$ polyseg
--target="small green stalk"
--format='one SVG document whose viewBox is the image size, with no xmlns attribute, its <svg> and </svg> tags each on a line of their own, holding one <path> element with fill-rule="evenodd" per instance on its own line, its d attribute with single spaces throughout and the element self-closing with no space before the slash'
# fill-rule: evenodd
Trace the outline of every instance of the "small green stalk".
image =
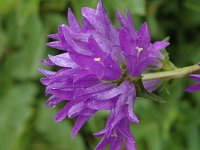
<svg viewBox="0 0 200 150">
<path fill-rule="evenodd" d="M 196 71 L 200 71 L 200 66 L 198 65 L 192 65 L 194 66 L 189 66 L 187 67 L 174 69 L 169 71 L 165 71 L 153 73 L 142 74 L 142 79 L 143 81 L 150 80 L 164 79 L 168 78 L 169 79 L 179 78 L 190 74 L 193 73 L 198 72 Z"/>
</svg>

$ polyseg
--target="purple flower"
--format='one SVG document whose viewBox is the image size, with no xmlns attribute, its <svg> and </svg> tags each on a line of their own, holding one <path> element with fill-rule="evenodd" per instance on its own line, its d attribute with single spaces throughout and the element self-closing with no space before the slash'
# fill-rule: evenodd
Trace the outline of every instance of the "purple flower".
<svg viewBox="0 0 200 150">
<path fill-rule="evenodd" d="M 191 74 L 189 77 L 194 80 L 198 82 L 199 82 L 199 83 L 192 85 L 186 88 L 186 91 L 191 93 L 194 92 L 200 91 L 200 75 L 198 74 Z"/>
<path fill-rule="evenodd" d="M 124 56 L 126 57 L 126 61 L 127 69 L 128 72 L 131 76 L 136 77 L 140 76 L 143 71 L 146 70 L 149 65 L 155 65 L 159 57 L 160 59 L 163 57 L 160 51 L 162 49 L 163 49 L 170 44 L 169 43 L 164 41 L 158 42 L 151 44 L 150 39 L 150 35 L 148 30 L 147 23 L 144 23 L 139 30 L 137 32 L 132 24 L 131 17 L 128 11 L 127 11 L 126 15 L 126 19 L 124 19 L 119 11 L 117 13 L 117 17 L 122 27 L 121 31 L 120 32 L 120 44 L 122 48 Z"/>
<path fill-rule="evenodd" d="M 49 66 L 58 66 L 61 68 L 57 71 L 49 71 L 42 69 L 39 70 L 47 77 L 41 79 L 41 81 L 46 87 L 46 95 L 51 95 L 47 102 L 47 106 L 51 106 L 53 108 L 60 103 L 66 102 L 66 104 L 57 114 L 55 118 L 56 122 L 62 121 L 66 117 L 71 118 L 78 117 L 72 130 L 73 139 L 83 125 L 98 111 L 107 110 L 111 112 L 104 129 L 95 135 L 96 137 L 103 136 L 101 141 L 95 149 L 102 150 L 110 143 L 110 150 L 120 150 L 122 145 L 125 145 L 128 150 L 136 150 L 136 146 L 135 141 L 131 133 L 130 128 L 131 123 L 138 123 L 139 121 L 134 112 L 134 105 L 136 98 L 135 79 L 139 78 L 141 74 L 151 66 L 156 66 L 162 57 L 160 50 L 166 47 L 170 43 L 164 42 L 156 42 L 151 45 L 149 32 L 146 23 L 141 27 L 139 31 L 136 31 L 132 23 L 131 17 L 128 11 L 125 19 L 118 10 L 117 15 L 118 20 L 121 25 L 120 29 L 114 28 L 100 0 L 96 10 L 86 7 L 82 9 L 83 21 L 83 27 L 79 24 L 69 8 L 68 19 L 69 25 L 60 25 L 58 28 L 58 33 L 49 35 L 49 38 L 55 39 L 56 41 L 48 43 L 48 46 L 61 50 L 62 54 L 54 56 L 49 55 L 48 59 L 42 61 L 42 64 Z M 155 89 L 159 81 L 145 82 L 145 87 L 150 91 Z"/>
</svg>

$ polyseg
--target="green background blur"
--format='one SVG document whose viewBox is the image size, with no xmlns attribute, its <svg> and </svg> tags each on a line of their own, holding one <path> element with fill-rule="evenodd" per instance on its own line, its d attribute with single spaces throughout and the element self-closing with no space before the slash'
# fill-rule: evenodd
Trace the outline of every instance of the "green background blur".
<svg viewBox="0 0 200 150">
<path fill-rule="evenodd" d="M 92 150 L 100 139 L 94 139 L 92 133 L 101 130 L 104 126 L 108 113 L 99 113 L 85 125 L 74 140 L 71 139 L 71 130 L 74 120 L 69 121 L 68 119 L 60 123 L 54 123 L 54 116 L 58 108 L 53 109 L 45 108 L 45 102 L 48 97 L 44 97 L 44 87 L 40 84 L 39 79 L 43 76 L 38 72 L 37 68 L 41 67 L 39 59 L 46 58 L 48 53 L 57 55 L 58 51 L 46 47 L 47 40 L 47 34 L 56 33 L 58 24 L 67 23 L 66 11 L 68 7 L 71 7 L 78 19 L 81 19 L 80 9 L 84 6 L 90 6 L 95 8 L 98 0 L 0 0 L 0 150 Z M 147 100 L 140 99 L 136 103 L 136 112 L 140 119 L 140 125 L 131 125 L 137 144 L 139 150 L 200 150 L 200 92 L 192 94 L 188 94 L 184 92 L 184 88 L 189 84 L 193 83 L 190 79 L 184 78 L 171 83 L 168 87 L 168 93 L 164 90 L 158 93 L 168 102 L 165 104 L 160 104 Z M 115 12 L 118 7 L 123 13 L 128 8 L 132 15 L 134 23 L 137 28 L 145 21 L 147 21 L 151 32 L 152 41 L 161 40 L 169 35 L 171 44 L 167 49 L 170 54 L 171 60 L 179 67 L 191 65 L 200 61 L 200 0 L 103 0 L 105 6 L 109 15 L 116 26 L 120 26 L 116 23 Z"/>
</svg>

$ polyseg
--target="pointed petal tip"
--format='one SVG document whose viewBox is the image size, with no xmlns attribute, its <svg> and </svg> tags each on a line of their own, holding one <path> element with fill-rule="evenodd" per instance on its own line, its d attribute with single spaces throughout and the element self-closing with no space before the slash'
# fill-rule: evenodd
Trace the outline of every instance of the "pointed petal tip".
<svg viewBox="0 0 200 150">
<path fill-rule="evenodd" d="M 55 49 L 61 50 L 65 50 L 67 48 L 63 47 L 63 46 L 60 41 L 56 41 L 54 42 L 50 42 L 46 44 L 48 47 Z"/>
<path fill-rule="evenodd" d="M 72 12 L 71 8 L 69 6 L 68 11 L 68 12 Z"/>
<path fill-rule="evenodd" d="M 47 102 L 46 101 L 46 106 L 45 104 L 46 108 L 47 108 L 51 105 Z"/>
<path fill-rule="evenodd" d="M 122 16 L 121 12 L 118 8 L 116 11 L 116 15 L 118 16 Z"/>
<path fill-rule="evenodd" d="M 170 42 L 166 42 L 166 47 L 170 45 Z"/>
<path fill-rule="evenodd" d="M 139 124 L 140 121 L 139 120 L 137 116 L 134 121 L 135 124 Z"/>
<path fill-rule="evenodd" d="M 72 131 L 71 134 L 72 139 L 74 139 L 75 138 L 77 133 L 76 133 Z"/>
<path fill-rule="evenodd" d="M 116 11 L 116 16 L 119 21 L 123 20 L 123 17 L 120 10 L 118 8 Z"/>
<path fill-rule="evenodd" d="M 50 43 L 46 43 L 46 46 L 51 47 L 52 43 L 53 42 L 48 42 Z"/>
<path fill-rule="evenodd" d="M 164 41 L 166 45 L 166 46 L 170 45 L 170 42 L 166 41 Z"/>
<path fill-rule="evenodd" d="M 165 40 L 165 48 L 169 46 L 170 44 L 170 42 L 166 42 Z"/>
<path fill-rule="evenodd" d="M 143 24 L 144 26 L 148 26 L 148 24 L 146 20 Z"/>
<path fill-rule="evenodd" d="M 53 104 L 52 104 L 49 102 L 46 103 L 46 108 L 51 107 L 53 109 L 57 106 Z"/>
<path fill-rule="evenodd" d="M 59 40 L 59 35 L 57 34 L 50 34 L 46 36 L 50 39 Z"/>
<path fill-rule="evenodd" d="M 150 43 L 150 33 L 147 22 L 144 22 L 140 28 L 138 32 L 139 37 L 145 41 L 145 42 Z"/>
<path fill-rule="evenodd" d="M 200 90 L 200 83 L 195 84 L 191 85 L 184 90 L 189 93 L 199 92 Z"/>
<path fill-rule="evenodd" d="M 145 21 L 141 26 L 140 30 L 149 32 L 148 25 L 149 24 Z"/>
<path fill-rule="evenodd" d="M 126 14 L 130 15 L 131 14 L 129 10 L 130 9 L 126 9 Z"/>
<path fill-rule="evenodd" d="M 126 10 L 126 19 L 131 19 L 131 14 L 129 10 L 127 8 Z"/>
<path fill-rule="evenodd" d="M 189 77 L 191 78 L 193 78 L 196 79 L 194 78 L 198 79 L 199 78 L 200 80 L 200 74 L 190 74 Z"/>
<path fill-rule="evenodd" d="M 116 13 L 122 13 L 119 11 L 121 10 L 117 8 Z"/>
<path fill-rule="evenodd" d="M 61 122 L 63 119 L 56 116 L 54 120 L 56 123 Z"/>
<path fill-rule="evenodd" d="M 59 113 L 61 112 L 58 112 L 55 117 L 54 120 L 56 123 L 61 122 L 63 119 L 64 121 L 65 116 L 61 116 L 63 115 Z"/>
<path fill-rule="evenodd" d="M 106 129 L 104 129 L 98 132 L 93 134 L 95 137 L 99 137 L 103 136 L 106 132 Z"/>
<path fill-rule="evenodd" d="M 103 12 L 104 13 L 106 11 L 103 4 L 102 0 L 99 0 L 98 4 L 97 5 L 97 11 L 96 9 L 97 13 L 99 12 L 102 13 Z"/>
<path fill-rule="evenodd" d="M 119 8 L 118 10 L 117 8 L 116 12 L 116 16 L 121 18 L 122 16 L 122 14 Z"/>
<path fill-rule="evenodd" d="M 74 17 L 74 15 L 71 9 L 72 8 L 68 8 L 67 12 L 68 20 L 70 17 Z"/>
<path fill-rule="evenodd" d="M 48 54 L 48 57 L 51 58 L 53 56 L 50 54 Z"/>
<path fill-rule="evenodd" d="M 43 85 L 45 85 L 43 81 L 44 78 L 41 78 L 40 81 Z"/>
<path fill-rule="evenodd" d="M 54 48 L 53 47 L 55 46 L 55 42 L 50 42 L 46 44 L 46 46 Z"/>
<path fill-rule="evenodd" d="M 43 64 L 43 62 L 46 60 L 44 59 L 40 59 L 40 63 Z"/>
<path fill-rule="evenodd" d="M 159 51 L 166 48 L 170 43 L 165 41 L 158 41 L 154 42 L 151 46 L 152 50 L 157 51 Z"/>
<path fill-rule="evenodd" d="M 99 0 L 98 5 L 103 5 L 103 4 L 102 0 Z"/>
<path fill-rule="evenodd" d="M 48 38 L 51 38 L 52 36 L 52 34 L 47 35 Z"/>
<path fill-rule="evenodd" d="M 43 69 L 44 68 L 38 68 L 38 71 L 44 75 L 47 76 L 54 75 L 55 73 L 55 72 Z"/>
<path fill-rule="evenodd" d="M 170 42 L 165 41 L 161 41 L 161 49 L 163 49 L 170 45 Z"/>
<path fill-rule="evenodd" d="M 38 68 L 37 70 L 42 73 L 43 68 Z M 40 62 L 42 61 L 41 59 Z"/>
</svg>

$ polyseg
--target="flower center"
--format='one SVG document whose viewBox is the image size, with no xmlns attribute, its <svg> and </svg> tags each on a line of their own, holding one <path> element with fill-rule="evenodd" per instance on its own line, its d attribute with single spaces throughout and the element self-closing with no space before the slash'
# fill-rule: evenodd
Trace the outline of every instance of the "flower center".
<svg viewBox="0 0 200 150">
<path fill-rule="evenodd" d="M 111 82 L 114 83 L 117 85 L 120 85 L 122 82 L 126 80 L 127 81 L 131 82 L 132 83 L 136 83 L 140 78 L 141 80 L 141 76 L 136 77 L 132 77 L 128 74 L 127 69 L 125 64 L 122 64 L 121 66 L 122 70 L 122 74 L 120 78 L 120 79 L 113 81 Z"/>
</svg>

